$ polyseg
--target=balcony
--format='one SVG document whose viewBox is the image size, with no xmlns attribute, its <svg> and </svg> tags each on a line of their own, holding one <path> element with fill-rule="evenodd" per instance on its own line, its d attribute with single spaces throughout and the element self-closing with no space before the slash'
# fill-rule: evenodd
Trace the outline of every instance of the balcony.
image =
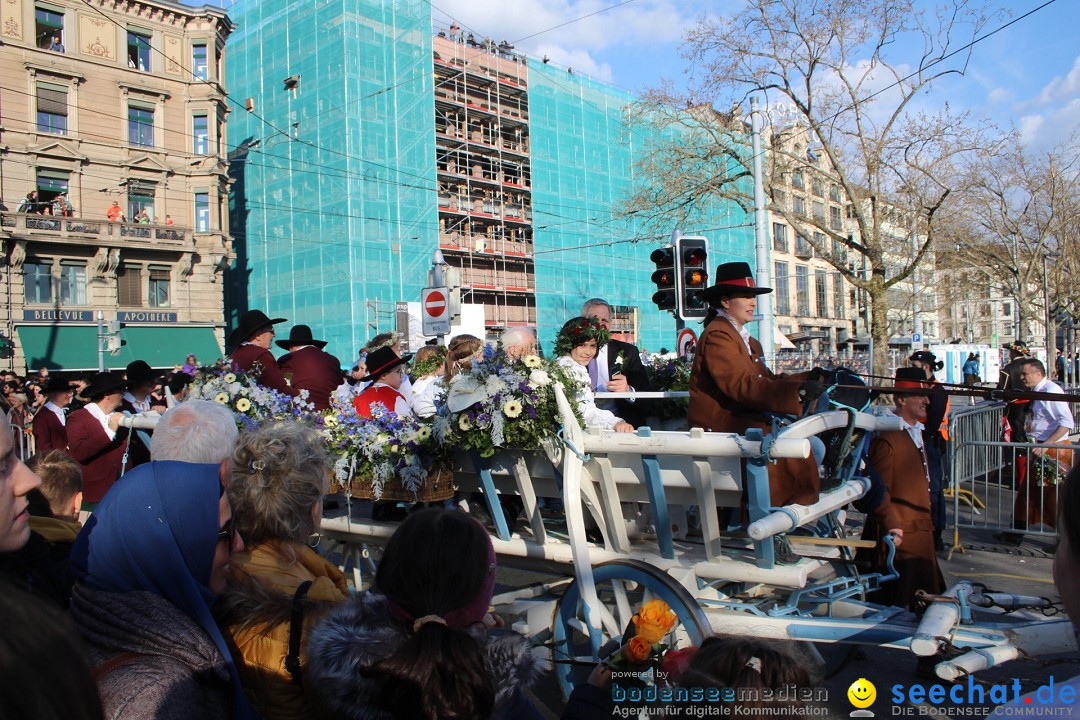
<svg viewBox="0 0 1080 720">
<path fill-rule="evenodd" d="M 808 241 L 799 239 L 795 245 L 795 256 L 802 259 L 812 259 L 814 256 L 814 250 Z"/>
<path fill-rule="evenodd" d="M 15 213 L 5 213 L 0 216 L 0 227 L 4 234 L 30 240 L 74 244 L 92 247 L 111 246 L 188 251 L 194 247 L 194 230 L 190 228 L 161 225 L 111 222 L 107 220 L 55 217 L 46 215 Z"/>
<path fill-rule="evenodd" d="M 532 256 L 532 243 L 522 239 L 514 240 L 503 238 L 495 238 L 480 234 L 465 234 L 458 232 L 442 232 L 440 236 L 440 246 L 443 250 L 490 255 L 505 255 L 513 257 L 528 258 Z"/>
</svg>

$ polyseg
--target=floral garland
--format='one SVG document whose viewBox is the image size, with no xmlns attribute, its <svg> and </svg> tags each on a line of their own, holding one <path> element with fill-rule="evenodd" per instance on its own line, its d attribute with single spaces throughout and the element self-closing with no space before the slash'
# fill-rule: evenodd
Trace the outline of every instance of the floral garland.
<svg viewBox="0 0 1080 720">
<path fill-rule="evenodd" d="M 411 375 L 414 380 L 425 377 L 442 368 L 444 366 L 447 355 L 447 349 L 442 346 L 436 346 L 436 352 L 432 354 L 426 359 L 419 362 L 413 361 L 411 365 Z"/>
<path fill-rule="evenodd" d="M 561 328 L 555 342 L 554 352 L 556 357 L 568 356 L 572 350 L 590 340 L 596 340 L 598 350 L 604 346 L 610 340 L 610 333 L 594 318 L 578 317 L 570 320 Z"/>
<path fill-rule="evenodd" d="M 233 411 L 239 430 L 249 430 L 269 422 L 306 417 L 313 406 L 307 400 L 307 391 L 302 391 L 300 397 L 294 398 L 259 384 L 253 373 L 231 370 L 215 366 L 200 368 L 191 383 L 188 398 L 210 400 L 226 406 Z"/>
</svg>

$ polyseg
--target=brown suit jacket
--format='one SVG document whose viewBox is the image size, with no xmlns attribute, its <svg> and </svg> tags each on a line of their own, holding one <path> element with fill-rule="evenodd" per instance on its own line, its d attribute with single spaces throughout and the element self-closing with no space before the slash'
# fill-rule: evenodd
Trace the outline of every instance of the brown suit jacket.
<svg viewBox="0 0 1080 720">
<path fill-rule="evenodd" d="M 44 406 L 39 409 L 32 422 L 32 426 L 35 442 L 35 453 L 42 454 L 54 450 L 66 451 L 68 446 L 67 431 L 65 426 L 53 412 Z"/>
<path fill-rule="evenodd" d="M 329 396 L 344 380 L 340 362 L 336 357 L 314 346 L 306 346 L 279 358 L 279 365 L 284 375 L 290 379 L 291 386 L 298 391 L 307 389 L 309 402 L 313 403 L 315 411 L 329 409 Z"/>
<path fill-rule="evenodd" d="M 868 519 L 862 537 L 880 542 L 875 563 L 883 569 L 885 557 L 884 546 L 880 541 L 889 530 L 898 528 L 904 531 L 903 540 L 897 551 L 894 564 L 901 577 L 890 585 L 886 585 L 872 598 L 875 602 L 906 607 L 913 605 L 916 592 L 921 589 L 933 594 L 942 593 L 945 588 L 934 547 L 934 531 L 927 474 L 923 456 L 906 430 L 881 432 L 871 441 L 868 460 L 881 477 L 886 491 L 884 499 Z"/>
<path fill-rule="evenodd" d="M 258 374 L 254 374 L 257 382 L 262 385 L 290 396 L 298 395 L 297 389 L 290 387 L 276 360 L 270 351 L 252 344 L 242 344 L 231 353 L 230 358 L 234 367 L 240 371 L 251 372 L 257 362 L 260 368 Z"/>
<path fill-rule="evenodd" d="M 71 413 L 67 419 L 68 451 L 72 458 L 79 462 L 83 469 L 83 490 L 85 502 L 99 502 L 119 477 L 128 434 L 128 428 L 120 428 L 111 442 L 98 420 L 84 408 Z"/>
<path fill-rule="evenodd" d="M 749 428 L 771 429 L 771 425 L 764 413 L 769 412 L 798 415 L 802 411 L 797 389 L 808 374 L 787 376 L 775 374 L 764 365 L 761 344 L 755 338 L 750 338 L 751 354 L 732 323 L 721 316 L 709 323 L 698 342 L 691 371 L 689 413 L 689 425 L 709 431 L 743 433 Z M 817 500 L 820 480 L 816 461 L 810 459 L 783 459 L 769 466 L 771 505 L 776 506 L 794 503 L 811 504 Z"/>
</svg>

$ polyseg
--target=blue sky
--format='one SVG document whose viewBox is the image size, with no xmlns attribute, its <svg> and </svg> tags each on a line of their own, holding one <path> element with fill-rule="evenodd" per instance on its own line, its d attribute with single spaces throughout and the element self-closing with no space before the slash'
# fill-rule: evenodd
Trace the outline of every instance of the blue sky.
<svg viewBox="0 0 1080 720">
<path fill-rule="evenodd" d="M 518 48 L 619 86 L 634 91 L 658 85 L 664 79 L 683 84 L 687 63 L 679 54 L 685 32 L 704 14 L 724 13 L 741 4 L 736 0 L 633 0 L 611 10 L 576 20 L 597 11 L 618 4 L 621 0 L 434 0 L 432 5 L 435 22 L 455 20 L 478 36 L 517 42 Z M 922 100 L 929 108 L 948 102 L 955 109 L 965 109 L 989 118 L 1002 127 L 1016 126 L 1031 147 L 1044 150 L 1066 139 L 1080 123 L 1080 44 L 1075 37 L 1080 24 L 1080 0 L 1058 0 L 976 45 L 965 76 L 951 76 L 938 83 Z M 1047 0 L 1015 0 L 1011 2 L 989 2 L 987 7 L 1003 9 L 1007 14 L 990 22 L 989 31 L 1043 4 Z M 903 57 L 904 46 L 897 46 L 893 62 L 912 62 L 917 59 L 914 47 L 910 59 Z M 542 32 L 566 22 L 564 27 Z"/>
</svg>

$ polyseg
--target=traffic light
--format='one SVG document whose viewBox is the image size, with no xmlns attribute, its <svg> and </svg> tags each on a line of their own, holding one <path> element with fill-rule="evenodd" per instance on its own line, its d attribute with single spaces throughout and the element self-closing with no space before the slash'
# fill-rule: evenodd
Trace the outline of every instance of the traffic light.
<svg viewBox="0 0 1080 720">
<path fill-rule="evenodd" d="M 707 305 L 701 293 L 708 285 L 708 250 L 706 237 L 687 236 L 678 238 L 676 250 L 677 270 L 678 317 L 684 320 L 701 319 L 707 315 Z"/>
<path fill-rule="evenodd" d="M 676 289 L 676 280 L 677 274 L 675 250 L 669 246 L 654 250 L 650 256 L 651 261 L 655 264 L 657 268 L 650 277 L 657 287 L 657 292 L 653 295 L 652 300 L 660 310 L 675 311 L 677 298 Z"/>
<path fill-rule="evenodd" d="M 12 339 L 9 338 L 2 334 L 0 334 L 0 359 L 9 359 L 14 357 L 15 353 L 15 345 Z"/>
</svg>

